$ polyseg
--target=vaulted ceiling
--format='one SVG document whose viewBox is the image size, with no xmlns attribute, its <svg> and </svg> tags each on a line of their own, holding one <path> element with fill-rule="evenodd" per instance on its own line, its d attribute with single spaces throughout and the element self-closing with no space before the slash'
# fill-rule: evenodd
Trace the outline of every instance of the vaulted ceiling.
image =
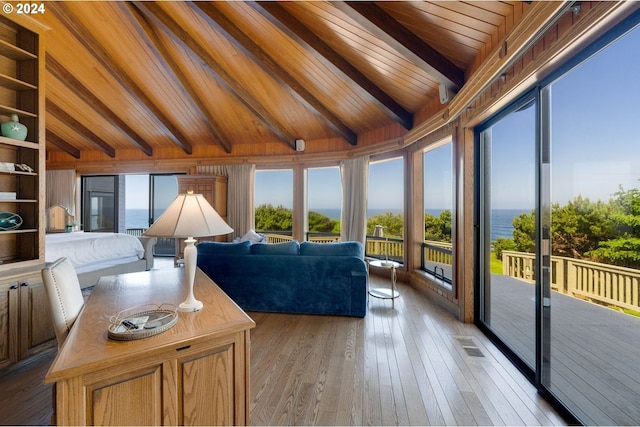
<svg viewBox="0 0 640 427">
<path fill-rule="evenodd" d="M 440 85 L 454 93 L 462 87 L 481 59 L 503 38 L 506 27 L 521 18 L 528 3 L 492 1 L 335 2 L 331 1 L 287 2 L 113 2 L 48 2 L 46 13 L 36 18 L 51 29 L 46 34 L 46 149 L 58 159 L 182 158 L 196 156 L 241 156 L 293 152 L 296 139 L 304 139 L 307 149 L 319 151 L 345 150 L 357 145 L 364 134 L 390 128 L 397 134 L 411 130 L 418 114 L 430 105 L 439 105 Z"/>
</svg>

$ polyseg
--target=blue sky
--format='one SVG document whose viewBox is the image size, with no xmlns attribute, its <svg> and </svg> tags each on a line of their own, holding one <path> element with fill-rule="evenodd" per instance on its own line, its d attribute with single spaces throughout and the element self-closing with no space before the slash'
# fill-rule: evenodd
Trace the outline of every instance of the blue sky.
<svg viewBox="0 0 640 427">
<path fill-rule="evenodd" d="M 640 134 L 637 129 L 640 122 L 640 37 L 640 28 L 636 30 L 571 71 L 552 84 L 552 168 L 551 173 L 552 201 L 563 204 L 579 195 L 595 200 L 607 201 L 621 184 L 625 189 L 637 188 L 640 177 Z M 492 168 L 492 208 L 532 208 L 535 202 L 534 133 L 534 109 L 513 114 L 493 127 Z"/>
<path fill-rule="evenodd" d="M 425 190 L 424 199 L 425 210 L 434 209 L 440 210 L 443 209 L 452 209 L 453 192 L 452 183 L 452 144 L 449 142 L 444 145 L 428 151 L 424 155 L 424 186 Z"/>
<path fill-rule="evenodd" d="M 127 209 L 148 209 L 149 191 L 149 175 L 127 175 L 125 181 L 126 185 L 125 198 L 125 205 Z"/>
</svg>

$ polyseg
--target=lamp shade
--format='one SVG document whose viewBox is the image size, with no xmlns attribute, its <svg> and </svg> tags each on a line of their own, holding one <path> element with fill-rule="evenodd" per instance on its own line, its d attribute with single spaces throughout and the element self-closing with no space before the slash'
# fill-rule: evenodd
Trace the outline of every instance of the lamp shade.
<svg viewBox="0 0 640 427">
<path fill-rule="evenodd" d="M 166 210 L 150 228 L 145 231 L 144 235 L 155 237 L 197 237 L 221 235 L 233 232 L 233 230 L 222 218 L 208 202 L 202 194 L 194 194 L 191 192 L 184 194 L 179 194 L 176 198 Z"/>
<path fill-rule="evenodd" d="M 381 225 L 376 225 L 374 229 L 374 237 L 384 237 L 383 228 L 385 228 Z"/>
</svg>

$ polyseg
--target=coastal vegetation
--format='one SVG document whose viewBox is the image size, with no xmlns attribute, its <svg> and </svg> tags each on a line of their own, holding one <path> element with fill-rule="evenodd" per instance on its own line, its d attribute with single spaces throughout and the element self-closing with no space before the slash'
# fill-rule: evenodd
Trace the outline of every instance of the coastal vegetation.
<svg viewBox="0 0 640 427">
<path fill-rule="evenodd" d="M 291 231 L 293 222 L 293 215 L 292 210 L 281 205 L 262 204 L 255 209 L 255 218 L 256 230 L 267 231 Z M 444 210 L 437 216 L 425 213 L 425 240 L 434 240 L 446 242 L 451 242 L 452 214 L 450 210 Z M 404 218 L 402 214 L 398 214 L 388 211 L 381 214 L 373 216 L 367 219 L 367 235 L 372 235 L 376 225 L 383 225 L 385 237 L 403 239 L 404 233 Z M 309 211 L 308 228 L 310 232 L 319 232 L 340 233 L 341 220 L 333 219 L 315 211 Z"/>
<path fill-rule="evenodd" d="M 625 190 L 620 188 L 608 202 L 590 200 L 579 195 L 562 207 L 558 202 L 551 205 L 551 235 L 553 255 L 578 259 L 631 268 L 640 268 L 640 189 Z M 531 253 L 535 253 L 535 211 L 530 211 L 513 219 L 513 238 L 499 238 L 493 242 L 494 253 L 499 261 L 503 250 Z"/>
</svg>

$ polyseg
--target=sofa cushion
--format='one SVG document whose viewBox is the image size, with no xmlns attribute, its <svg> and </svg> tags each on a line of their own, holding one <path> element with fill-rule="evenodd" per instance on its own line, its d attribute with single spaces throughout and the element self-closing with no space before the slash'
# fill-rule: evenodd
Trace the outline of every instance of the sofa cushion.
<svg viewBox="0 0 640 427">
<path fill-rule="evenodd" d="M 300 255 L 309 256 L 355 256 L 364 259 L 364 254 L 362 243 L 355 241 L 328 243 L 318 243 L 305 241 L 300 244 Z"/>
<path fill-rule="evenodd" d="M 216 242 L 204 241 L 206 242 L 200 242 L 197 246 L 198 253 L 217 254 L 232 254 L 237 255 L 250 254 L 251 241 L 246 241 L 238 243 Z"/>
<path fill-rule="evenodd" d="M 252 254 L 261 255 L 298 255 L 299 253 L 300 245 L 298 241 L 294 240 L 292 241 L 272 244 L 268 244 L 252 245 L 250 250 Z"/>
</svg>

